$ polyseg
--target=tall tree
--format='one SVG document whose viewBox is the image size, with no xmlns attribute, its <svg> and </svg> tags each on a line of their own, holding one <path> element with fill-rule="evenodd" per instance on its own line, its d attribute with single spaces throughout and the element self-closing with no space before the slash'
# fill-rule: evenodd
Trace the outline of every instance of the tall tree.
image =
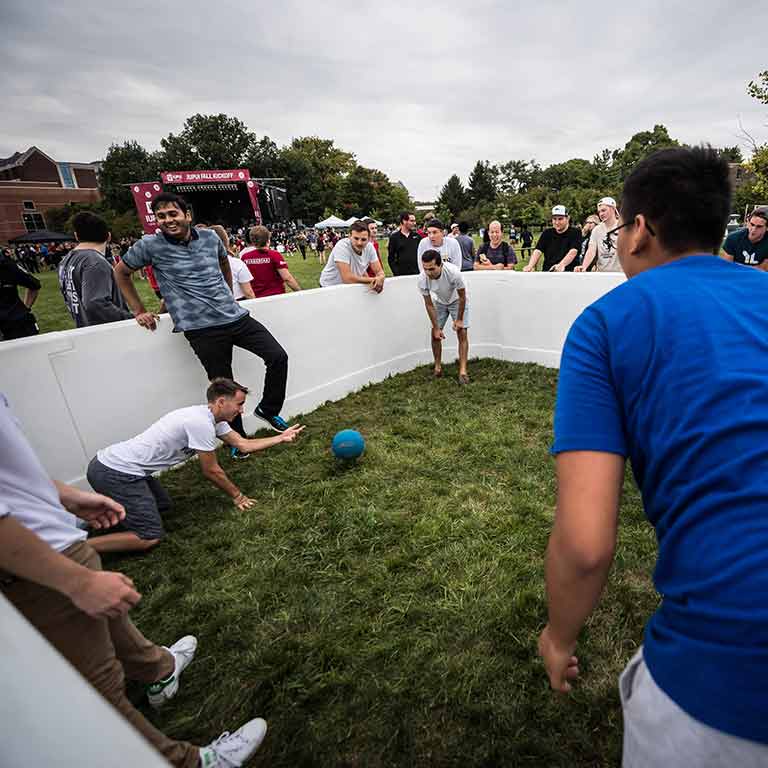
<svg viewBox="0 0 768 768">
<path fill-rule="evenodd" d="M 245 165 L 249 170 L 252 176 L 258 178 L 277 178 L 282 176 L 282 169 L 280 149 L 272 139 L 265 135 L 260 140 L 252 142 L 245 160 Z"/>
<path fill-rule="evenodd" d="M 467 193 L 470 204 L 475 205 L 484 202 L 491 202 L 495 201 L 498 191 L 498 171 L 496 167 L 492 165 L 487 161 L 477 161 L 468 179 Z"/>
<path fill-rule="evenodd" d="M 467 207 L 468 203 L 468 197 L 465 189 L 458 176 L 459 175 L 453 174 L 442 188 L 435 205 L 437 209 L 444 217 L 446 213 L 453 222 L 459 217 L 459 213 Z"/>
<path fill-rule="evenodd" d="M 158 157 L 148 151 L 136 141 L 127 141 L 122 144 L 111 144 L 101 165 L 99 176 L 99 184 L 102 197 L 107 207 L 121 213 L 135 208 L 129 185 L 136 182 L 157 180 L 159 168 Z"/>
<path fill-rule="evenodd" d="M 161 141 L 164 170 L 223 169 L 243 167 L 248 157 L 252 145 L 256 141 L 255 137 L 239 119 L 222 113 L 214 115 L 195 114 L 186 120 L 179 135 L 170 134 Z"/>
<path fill-rule="evenodd" d="M 741 148 L 737 145 L 730 147 L 717 148 L 717 153 L 732 163 L 743 163 L 744 160 Z"/>
<path fill-rule="evenodd" d="M 619 180 L 623 182 L 637 163 L 657 150 L 666 148 L 679 146 L 678 142 L 670 137 L 667 128 L 663 125 L 654 125 L 653 131 L 644 131 L 634 134 L 626 144 L 624 148 L 613 152 L 613 164 L 618 172 Z"/>
</svg>

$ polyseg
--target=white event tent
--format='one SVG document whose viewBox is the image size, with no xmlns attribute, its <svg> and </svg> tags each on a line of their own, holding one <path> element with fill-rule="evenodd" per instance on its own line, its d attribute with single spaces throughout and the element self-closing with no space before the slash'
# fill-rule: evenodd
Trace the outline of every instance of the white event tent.
<svg viewBox="0 0 768 768">
<path fill-rule="evenodd" d="M 346 227 L 350 224 L 346 222 L 338 217 L 332 215 L 324 220 L 315 224 L 315 228 L 322 229 L 326 228 L 339 227 Z"/>
</svg>

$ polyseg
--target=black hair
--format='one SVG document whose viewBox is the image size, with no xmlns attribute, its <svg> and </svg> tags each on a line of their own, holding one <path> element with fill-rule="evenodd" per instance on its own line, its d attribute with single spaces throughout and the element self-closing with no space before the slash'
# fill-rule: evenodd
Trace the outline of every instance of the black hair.
<svg viewBox="0 0 768 768">
<path fill-rule="evenodd" d="M 751 218 L 756 217 L 761 218 L 764 222 L 768 223 L 768 210 L 764 207 L 757 207 L 751 212 L 747 218 L 747 222 L 751 220 Z"/>
<path fill-rule="evenodd" d="M 440 220 L 436 218 L 431 218 L 427 223 L 427 228 L 432 228 L 432 227 L 440 229 L 442 232 L 444 229 L 444 225 Z"/>
<path fill-rule="evenodd" d="M 248 388 L 238 383 L 231 379 L 222 377 L 217 377 L 212 380 L 207 390 L 207 402 L 212 403 L 219 397 L 226 397 L 230 398 L 235 396 L 238 391 L 242 391 L 246 396 L 249 392 Z"/>
<path fill-rule="evenodd" d="M 463 221 L 458 224 L 460 232 L 463 234 L 467 234 L 469 230 L 469 225 L 467 222 Z"/>
<path fill-rule="evenodd" d="M 189 204 L 180 196 L 170 192 L 163 192 L 152 201 L 151 206 L 153 213 L 156 213 L 160 206 L 165 206 L 174 205 L 180 209 L 182 213 L 186 214 L 189 210 Z"/>
<path fill-rule="evenodd" d="M 410 216 L 414 215 L 412 212 L 408 211 L 402 211 L 399 218 L 400 223 L 409 220 Z"/>
<path fill-rule="evenodd" d="M 92 212 L 88 211 L 81 211 L 74 216 L 72 223 L 72 227 L 79 242 L 105 243 L 109 237 L 109 229 L 106 222 L 103 218 Z"/>
<path fill-rule="evenodd" d="M 432 249 L 427 249 L 422 255 L 421 259 L 423 263 L 426 263 L 434 261 L 438 267 L 442 264 L 442 260 L 440 252 L 436 250 Z"/>
<path fill-rule="evenodd" d="M 672 253 L 682 253 L 694 249 L 715 253 L 719 251 L 731 207 L 731 190 L 729 182 L 729 169 L 727 161 L 708 145 L 703 147 L 665 149 L 655 152 L 636 165 L 625 182 L 622 195 L 621 214 L 623 222 L 633 222 L 637 214 L 643 214 L 654 229 L 661 245 Z"/>
<path fill-rule="evenodd" d="M 350 232 L 364 232 L 369 233 L 368 227 L 362 220 L 357 220 L 350 225 Z"/>
</svg>

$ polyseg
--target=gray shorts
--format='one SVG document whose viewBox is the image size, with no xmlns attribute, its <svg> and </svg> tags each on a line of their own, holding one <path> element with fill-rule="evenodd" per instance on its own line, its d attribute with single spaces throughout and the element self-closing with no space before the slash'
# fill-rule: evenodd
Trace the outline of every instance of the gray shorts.
<svg viewBox="0 0 768 768">
<path fill-rule="evenodd" d="M 169 496 L 158 480 L 151 476 L 136 476 L 117 471 L 105 466 L 95 456 L 89 464 L 87 471 L 87 479 L 94 490 L 115 500 L 125 507 L 126 515 L 124 519 L 119 525 L 103 532 L 126 531 L 134 533 L 143 540 L 150 540 L 163 538 L 165 534 L 162 516 L 171 509 L 172 504 Z"/>
<path fill-rule="evenodd" d="M 437 314 L 438 326 L 442 329 L 445 325 L 449 316 L 455 321 L 458 317 L 459 301 L 457 300 L 450 304 L 443 304 L 435 302 L 434 304 Z M 465 304 L 463 321 L 465 330 L 469 328 L 469 302 Z"/>
<path fill-rule="evenodd" d="M 765 767 L 768 763 L 768 745 L 740 738 L 712 728 L 691 717 L 660 689 L 653 679 L 644 661 L 641 647 L 630 661 L 619 678 L 619 685 L 624 723 L 623 752 L 622 767 L 627 768 L 750 768 Z"/>
</svg>

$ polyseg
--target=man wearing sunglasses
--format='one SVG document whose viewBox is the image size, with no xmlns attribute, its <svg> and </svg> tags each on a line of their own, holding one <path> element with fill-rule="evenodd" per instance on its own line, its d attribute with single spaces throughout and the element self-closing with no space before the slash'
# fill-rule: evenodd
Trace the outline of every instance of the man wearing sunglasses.
<svg viewBox="0 0 768 768">
<path fill-rule="evenodd" d="M 765 689 L 768 672 L 768 368 L 766 277 L 717 257 L 731 204 L 727 162 L 710 148 L 677 148 L 658 151 L 638 164 L 624 183 L 620 224 L 616 228 L 618 257 L 628 280 L 586 308 L 572 325 L 563 349 L 554 422 L 554 445 L 558 483 L 557 510 L 545 560 L 549 619 L 538 644 L 553 689 L 568 692 L 580 671 L 575 651 L 579 634 L 601 598 L 616 548 L 621 493 L 628 457 L 659 546 L 654 581 L 662 602 L 647 624 L 643 643 L 618 681 L 624 718 L 624 766 L 721 768 L 768 765 L 768 707 Z M 590 631 L 600 633 L 599 622 Z"/>
<path fill-rule="evenodd" d="M 603 197 L 597 205 L 597 212 L 600 222 L 593 230 L 590 239 L 582 264 L 573 270 L 579 272 L 586 272 L 594 267 L 597 271 L 606 272 L 620 272 L 621 268 L 616 251 L 616 235 L 614 231 L 618 224 L 618 213 L 615 199 L 611 197 Z"/>
</svg>

